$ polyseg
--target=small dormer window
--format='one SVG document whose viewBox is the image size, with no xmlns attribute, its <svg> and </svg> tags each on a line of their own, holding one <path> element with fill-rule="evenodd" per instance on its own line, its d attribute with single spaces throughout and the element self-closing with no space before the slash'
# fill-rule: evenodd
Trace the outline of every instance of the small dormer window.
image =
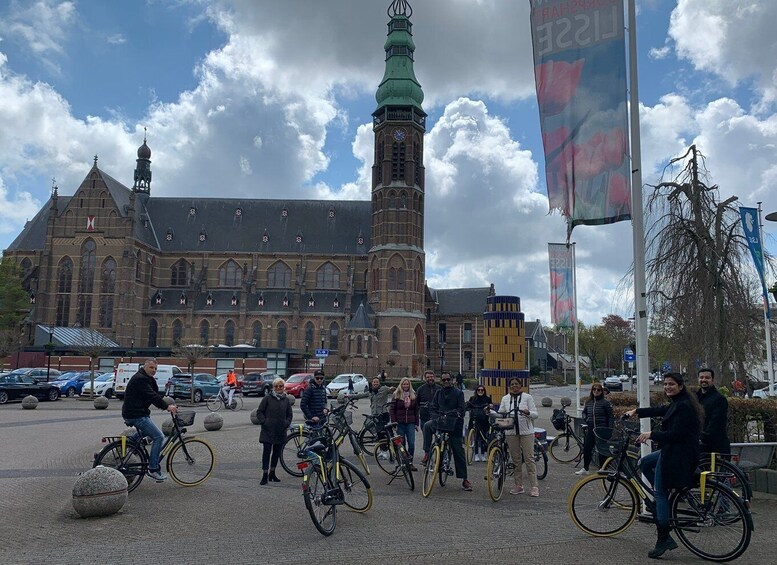
<svg viewBox="0 0 777 565">
<path fill-rule="evenodd" d="M 339 309 L 340 307 L 340 302 L 338 298 L 336 296 L 333 302 L 333 308 L 335 309 Z"/>
<path fill-rule="evenodd" d="M 199 238 L 199 242 L 205 242 L 207 238 L 207 234 L 205 230 L 204 229 L 200 231 Z"/>
<path fill-rule="evenodd" d="M 311 308 L 315 307 L 315 299 L 311 296 L 310 295 L 308 302 L 308 306 Z"/>
<path fill-rule="evenodd" d="M 284 207 L 281 212 L 281 217 L 284 218 L 288 218 L 289 212 L 288 214 L 288 209 Z"/>
<path fill-rule="evenodd" d="M 263 295 L 260 295 L 258 301 L 258 305 L 259 307 L 263 307 L 265 303 L 265 299 L 264 299 Z"/>
<path fill-rule="evenodd" d="M 237 217 L 241 217 L 243 212 L 242 208 L 238 207 L 235 211 L 235 216 Z"/>
<path fill-rule="evenodd" d="M 158 291 L 155 296 L 154 301 L 155 304 L 157 305 L 161 305 L 163 301 L 163 298 L 160 292 Z"/>
<path fill-rule="evenodd" d="M 196 207 L 193 206 L 189 208 L 189 215 L 191 216 L 195 216 L 197 212 L 197 211 Z"/>
<path fill-rule="evenodd" d="M 284 296 L 282 303 L 283 308 L 284 307 L 288 307 L 289 305 L 289 300 L 287 296 Z"/>
<path fill-rule="evenodd" d="M 335 210 L 332 208 L 330 208 L 328 212 L 328 218 L 330 219 L 334 219 L 335 217 Z"/>
<path fill-rule="evenodd" d="M 365 241 L 364 237 L 360 235 L 357 239 L 357 244 L 360 245 L 364 245 Z"/>
<path fill-rule="evenodd" d="M 211 293 L 208 293 L 207 297 L 206 298 L 206 305 L 208 306 L 212 306 L 214 302 L 214 299 Z"/>
<path fill-rule="evenodd" d="M 31 304 L 35 304 L 36 302 L 36 296 L 34 292 L 32 292 L 29 297 L 29 303 Z"/>
<path fill-rule="evenodd" d="M 234 293 L 231 298 L 231 305 L 233 306 L 237 306 L 239 301 L 238 302 L 238 298 Z"/>
<path fill-rule="evenodd" d="M 262 238 L 261 238 L 263 243 L 268 243 L 269 241 L 269 235 L 265 230 L 265 232 L 262 236 Z"/>
<path fill-rule="evenodd" d="M 187 301 L 187 299 L 186 295 L 182 293 L 179 300 L 180 305 L 186 305 Z"/>
<path fill-rule="evenodd" d="M 168 229 L 165 236 L 166 241 L 172 241 L 174 238 L 174 233 L 172 229 L 173 228 L 168 228 Z"/>
<path fill-rule="evenodd" d="M 303 241 L 303 237 L 300 231 L 298 233 L 296 236 L 295 240 L 297 244 L 301 244 Z"/>
</svg>

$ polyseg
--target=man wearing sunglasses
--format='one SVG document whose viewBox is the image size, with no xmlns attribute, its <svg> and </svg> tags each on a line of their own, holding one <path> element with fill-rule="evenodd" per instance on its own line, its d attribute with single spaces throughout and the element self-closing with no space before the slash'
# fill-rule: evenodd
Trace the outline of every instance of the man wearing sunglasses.
<svg viewBox="0 0 777 565">
<path fill-rule="evenodd" d="M 317 423 L 328 414 L 326 390 L 324 386 L 324 371 L 321 369 L 316 369 L 313 380 L 307 388 L 302 392 L 300 407 L 306 419 Z"/>
<path fill-rule="evenodd" d="M 449 434 L 449 439 L 455 465 L 456 478 L 462 479 L 462 488 L 466 491 L 472 491 L 472 487 L 467 478 L 467 466 L 463 443 L 463 428 L 465 405 L 463 392 L 453 386 L 452 378 L 450 372 L 443 372 L 441 376 L 442 387 L 435 395 L 431 405 L 431 414 L 435 417 L 446 412 L 457 410 L 458 414 L 454 431 Z M 424 444 L 424 465 L 428 460 L 428 453 L 433 435 L 437 428 L 436 418 L 426 423 L 423 430 Z"/>
</svg>

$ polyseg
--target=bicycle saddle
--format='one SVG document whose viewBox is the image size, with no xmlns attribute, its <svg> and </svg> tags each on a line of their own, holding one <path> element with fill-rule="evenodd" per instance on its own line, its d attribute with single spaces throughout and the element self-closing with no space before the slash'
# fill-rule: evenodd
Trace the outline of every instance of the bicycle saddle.
<svg viewBox="0 0 777 565">
<path fill-rule="evenodd" d="M 327 447 L 322 443 L 318 441 L 317 441 L 307 447 L 308 450 L 319 455 L 326 451 Z"/>
</svg>

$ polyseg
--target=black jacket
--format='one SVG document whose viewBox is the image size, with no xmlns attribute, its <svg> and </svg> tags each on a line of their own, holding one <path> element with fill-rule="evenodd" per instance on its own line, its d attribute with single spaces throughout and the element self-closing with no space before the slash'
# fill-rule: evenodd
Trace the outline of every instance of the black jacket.
<svg viewBox="0 0 777 565">
<path fill-rule="evenodd" d="M 431 419 L 430 407 L 435 395 L 442 387 L 437 384 L 431 386 L 427 383 L 423 383 L 416 391 L 416 395 L 420 410 L 420 419 L 423 421 L 427 421 Z"/>
<path fill-rule="evenodd" d="M 586 402 L 582 413 L 582 417 L 591 430 L 602 428 L 611 428 L 613 425 L 613 409 L 611 403 L 605 399 L 589 399 Z"/>
<path fill-rule="evenodd" d="M 150 416 L 149 406 L 152 404 L 157 407 L 163 410 L 167 410 L 167 405 L 163 398 L 158 394 L 156 380 L 152 377 L 146 374 L 142 366 L 137 373 L 129 379 L 125 392 L 125 396 L 122 408 L 122 416 L 125 420 Z"/>
<path fill-rule="evenodd" d="M 326 407 L 327 401 L 326 390 L 323 384 L 320 386 L 313 380 L 303 392 L 301 398 L 300 407 L 306 419 L 310 420 L 314 417 L 323 418 L 323 412 Z"/>
<path fill-rule="evenodd" d="M 465 407 L 464 395 L 462 391 L 454 387 L 441 387 L 434 396 L 431 407 L 431 416 L 436 417 L 450 411 L 454 410 L 458 411 L 456 430 L 461 433 L 463 426 Z"/>
<path fill-rule="evenodd" d="M 479 427 L 487 426 L 488 420 L 488 416 L 482 408 L 492 405 L 492 401 L 490 396 L 486 394 L 479 396 L 475 393 L 466 403 L 466 410 L 470 411 L 470 428 L 474 422 L 478 422 Z"/>
<path fill-rule="evenodd" d="M 662 417 L 661 430 L 652 430 L 651 439 L 658 442 L 661 452 L 661 464 L 663 483 L 667 490 L 690 486 L 694 486 L 695 478 L 695 472 L 699 462 L 699 454 L 700 423 L 686 388 L 684 389 L 668 403 L 658 407 L 638 408 L 636 412 L 639 417 Z"/>
<path fill-rule="evenodd" d="M 730 443 L 727 433 L 728 405 L 727 399 L 717 390 L 715 386 L 711 386 L 705 394 L 700 388 L 696 393 L 698 399 L 704 410 L 705 415 L 704 426 L 701 436 L 701 452 L 706 453 L 712 452 L 730 454 Z"/>
<path fill-rule="evenodd" d="M 259 438 L 261 443 L 281 444 L 285 440 L 288 429 L 291 424 L 293 416 L 291 404 L 287 395 L 282 398 L 278 398 L 271 393 L 267 393 L 262 400 L 257 410 L 256 416 L 259 423 L 262 426 Z"/>
</svg>

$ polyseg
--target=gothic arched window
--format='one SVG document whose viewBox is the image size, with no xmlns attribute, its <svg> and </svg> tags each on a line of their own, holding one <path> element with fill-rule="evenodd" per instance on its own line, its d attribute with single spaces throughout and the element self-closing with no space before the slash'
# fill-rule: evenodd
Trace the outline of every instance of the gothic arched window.
<svg viewBox="0 0 777 565">
<path fill-rule="evenodd" d="M 287 326 L 286 322 L 282 321 L 277 325 L 277 347 L 281 349 L 285 349 L 287 344 Z"/>
<path fill-rule="evenodd" d="M 94 286 L 96 254 L 96 245 L 93 240 L 89 239 L 84 242 L 81 248 L 81 265 L 79 277 L 77 320 L 81 327 L 90 327 L 91 323 L 91 319 L 92 299 L 94 291 Z"/>
<path fill-rule="evenodd" d="M 334 264 L 327 262 L 318 269 L 316 273 L 317 277 L 317 281 L 316 288 L 323 289 L 340 289 L 340 272 Z"/>
<path fill-rule="evenodd" d="M 262 341 L 262 323 L 257 321 L 253 324 L 252 329 L 253 343 L 252 341 L 254 347 L 261 347 Z"/>
<path fill-rule="evenodd" d="M 219 284 L 223 287 L 239 287 L 242 282 L 242 270 L 238 264 L 233 260 L 229 260 L 224 266 L 222 266 L 219 272 Z"/>
<path fill-rule="evenodd" d="M 173 323 L 172 328 L 172 342 L 173 346 L 180 346 L 183 338 L 183 323 L 179 320 L 176 319 Z"/>
<path fill-rule="evenodd" d="M 186 286 L 188 283 L 189 264 L 183 259 L 181 259 L 171 266 L 171 286 Z"/>
<path fill-rule="evenodd" d="M 394 326 L 391 331 L 391 351 L 399 351 L 399 344 L 400 336 L 398 327 Z"/>
<path fill-rule="evenodd" d="M 307 322 L 305 325 L 305 342 L 309 347 L 314 345 L 314 333 L 315 329 L 312 322 Z"/>
<path fill-rule="evenodd" d="M 209 342 L 209 323 L 207 320 L 203 320 L 200 324 L 200 345 L 207 346 Z"/>
<path fill-rule="evenodd" d="M 148 347 L 157 347 L 157 343 L 158 323 L 156 320 L 152 319 L 149 323 L 148 332 Z"/>
<path fill-rule="evenodd" d="M 60 262 L 58 268 L 57 289 L 56 326 L 65 327 L 69 326 L 69 315 L 71 299 L 73 267 L 73 261 L 68 257 L 64 257 Z"/>
<path fill-rule="evenodd" d="M 334 351 L 338 350 L 339 346 L 339 326 L 336 322 L 331 322 L 329 330 L 329 349 Z"/>
<path fill-rule="evenodd" d="M 114 297 L 116 278 L 116 261 L 112 258 L 107 258 L 103 264 L 101 274 L 99 317 L 99 323 L 100 327 L 111 328 L 113 320 L 114 301 Z"/>
<path fill-rule="evenodd" d="M 234 345 L 235 335 L 235 325 L 233 321 L 230 320 L 225 323 L 225 345 L 230 347 Z"/>
<path fill-rule="evenodd" d="M 278 261 L 269 268 L 267 272 L 267 288 L 291 288 L 291 270 L 285 263 Z"/>
</svg>

